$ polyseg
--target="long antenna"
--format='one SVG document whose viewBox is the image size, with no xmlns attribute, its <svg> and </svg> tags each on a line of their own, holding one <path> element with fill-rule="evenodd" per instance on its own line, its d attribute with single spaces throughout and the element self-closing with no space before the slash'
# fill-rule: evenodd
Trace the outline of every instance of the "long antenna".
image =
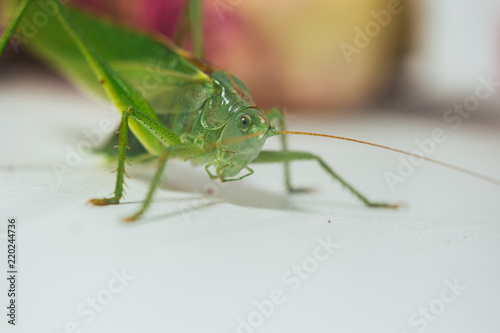
<svg viewBox="0 0 500 333">
<path fill-rule="evenodd" d="M 420 155 L 389 147 L 360 140 L 343 137 L 324 134 L 312 133 L 308 132 L 288 131 L 279 131 L 280 134 L 289 134 L 300 135 L 313 136 L 324 137 L 341 140 L 348 141 L 380 148 L 419 158 L 437 164 L 441 165 L 446 167 L 480 179 L 496 185 L 500 187 L 500 180 L 477 173 L 466 169 L 433 159 Z"/>
</svg>

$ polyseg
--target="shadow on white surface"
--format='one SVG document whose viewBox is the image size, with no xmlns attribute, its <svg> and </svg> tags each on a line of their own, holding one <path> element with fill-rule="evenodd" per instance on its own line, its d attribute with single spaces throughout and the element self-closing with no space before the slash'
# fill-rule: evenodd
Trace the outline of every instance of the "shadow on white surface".
<svg viewBox="0 0 500 333">
<path fill-rule="evenodd" d="M 13 77 L 0 81 L 1 135 L 0 178 L 1 248 L 5 248 L 5 218 L 17 215 L 19 223 L 19 325 L 12 331 L 21 332 L 237 332 L 495 332 L 500 326 L 498 311 L 500 304 L 500 209 L 498 188 L 425 163 L 393 193 L 389 190 L 382 174 L 397 167 L 397 156 L 368 148 L 311 139 L 291 138 L 292 148 L 315 151 L 373 199 L 408 203 L 409 209 L 394 211 L 366 209 L 312 163 L 298 163 L 292 168 L 296 185 L 317 188 L 317 192 L 291 196 L 285 194 L 280 166 L 256 166 L 254 176 L 222 188 L 207 179 L 204 170 L 173 163 L 167 167 L 166 178 L 151 209 L 142 221 L 128 226 L 120 220 L 137 209 L 146 192 L 153 170 L 140 165 L 132 167 L 126 204 L 101 208 L 84 204 L 89 198 L 107 195 L 114 187 L 114 176 L 94 157 L 87 157 L 59 182 L 52 168 L 52 161 L 64 161 L 67 146 L 73 147 L 82 139 L 81 128 L 92 129 L 103 118 L 118 119 L 113 111 L 86 100 L 54 78 L 42 75 Z M 303 120 L 291 124 L 295 129 L 314 130 L 374 141 L 411 150 L 414 138 L 426 136 L 437 124 L 393 114 L 360 118 Z M 499 177 L 498 130 L 471 125 L 454 134 L 435 157 Z M 0 302 L 5 305 L 5 293 L 2 288 Z M 464 157 L 464 151 L 474 152 Z M 3 258 L 0 267 L 5 272 Z"/>
</svg>

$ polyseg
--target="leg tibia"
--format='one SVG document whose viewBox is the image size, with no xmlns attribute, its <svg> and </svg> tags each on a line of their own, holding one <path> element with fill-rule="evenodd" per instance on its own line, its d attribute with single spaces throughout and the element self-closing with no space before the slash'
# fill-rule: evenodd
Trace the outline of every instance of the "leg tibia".
<svg viewBox="0 0 500 333">
<path fill-rule="evenodd" d="M 285 117 L 283 111 L 279 108 L 275 108 L 270 111 L 267 115 L 268 120 L 272 123 L 277 123 L 278 128 L 281 130 L 286 130 Z M 307 190 L 301 189 L 296 189 L 291 185 L 290 164 L 290 160 L 283 161 L 284 169 L 285 186 L 289 192 L 302 192 Z M 287 138 L 285 135 L 280 135 L 280 138 L 283 152 L 288 152 Z"/>
<path fill-rule="evenodd" d="M 126 218 L 125 221 L 130 222 L 137 220 L 149 207 L 153 199 L 154 195 L 161 181 L 162 176 L 166 165 L 167 159 L 167 153 L 163 153 L 160 157 L 158 163 L 158 168 L 152 181 L 146 198 L 143 203 L 141 208 L 134 214 Z"/>
<path fill-rule="evenodd" d="M 252 163 L 262 163 L 287 162 L 301 160 L 316 160 L 322 168 L 333 178 L 338 181 L 361 201 L 367 206 L 372 207 L 397 208 L 398 206 L 396 205 L 384 203 L 373 202 L 368 199 L 342 178 L 320 158 L 310 153 L 290 151 L 278 151 L 274 152 L 270 151 L 262 151 L 259 155 Z"/>
<path fill-rule="evenodd" d="M 120 200 L 123 196 L 123 187 L 125 171 L 126 153 L 128 147 L 127 143 L 128 139 L 128 125 L 129 113 L 123 111 L 119 131 L 118 156 L 118 166 L 116 171 L 117 175 L 115 189 L 113 198 L 107 198 L 93 199 L 89 200 L 89 203 L 94 205 L 101 206 L 112 204 L 118 204 Z"/>
</svg>

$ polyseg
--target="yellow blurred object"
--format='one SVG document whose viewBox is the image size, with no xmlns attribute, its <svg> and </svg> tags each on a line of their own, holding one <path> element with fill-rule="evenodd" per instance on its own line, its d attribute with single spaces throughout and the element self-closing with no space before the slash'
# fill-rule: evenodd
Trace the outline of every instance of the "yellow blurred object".
<svg viewBox="0 0 500 333">
<path fill-rule="evenodd" d="M 309 0 L 204 0 L 204 30 L 208 61 L 239 76 L 249 87 L 256 102 L 264 108 L 279 105 L 291 108 L 312 110 L 321 109 L 348 109 L 368 104 L 375 101 L 386 92 L 399 66 L 404 43 L 408 38 L 407 20 L 412 9 L 408 0 Z M 183 5 L 183 0 L 142 0 L 100 2 L 96 0 L 75 0 L 75 4 L 106 14 L 129 25 L 171 36 L 177 23 L 177 17 Z"/>
<path fill-rule="evenodd" d="M 213 61 L 240 76 L 249 86 L 257 102 L 267 105 L 279 104 L 296 108 L 319 109 L 346 108 L 360 106 L 376 99 L 387 87 L 394 70 L 397 69 L 406 32 L 406 18 L 410 9 L 404 6 L 407 2 L 371 0 L 306 1 L 302 0 L 246 1 L 233 1 L 221 1 L 233 6 L 225 12 L 242 17 L 247 29 L 252 29 L 250 38 L 220 42 L 229 44 L 219 47 L 226 51 L 213 54 Z M 212 2 L 214 7 L 222 2 L 218 0 Z"/>
</svg>

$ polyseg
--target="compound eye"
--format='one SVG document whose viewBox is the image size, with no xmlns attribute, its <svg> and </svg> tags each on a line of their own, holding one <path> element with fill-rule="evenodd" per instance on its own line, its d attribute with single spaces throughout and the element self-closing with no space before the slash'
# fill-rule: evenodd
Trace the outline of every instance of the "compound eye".
<svg viewBox="0 0 500 333">
<path fill-rule="evenodd" d="M 244 132 L 248 131 L 252 124 L 252 120 L 250 116 L 245 114 L 240 117 L 238 121 L 238 126 L 240 130 Z"/>
</svg>

